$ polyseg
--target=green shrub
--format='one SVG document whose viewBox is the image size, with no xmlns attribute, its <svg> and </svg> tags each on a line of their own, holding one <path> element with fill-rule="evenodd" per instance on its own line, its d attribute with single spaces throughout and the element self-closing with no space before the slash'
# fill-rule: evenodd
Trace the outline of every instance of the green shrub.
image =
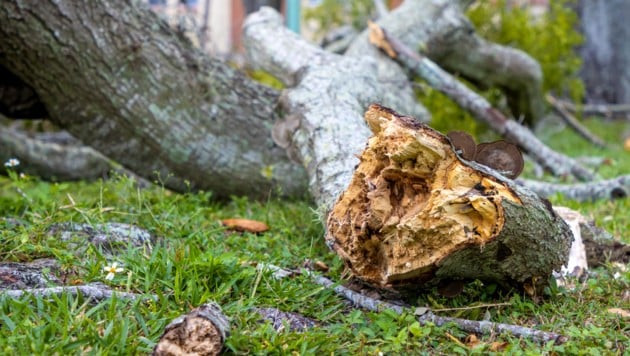
<svg viewBox="0 0 630 356">
<path fill-rule="evenodd" d="M 501 0 L 494 3 L 487 0 L 481 0 L 469 9 L 468 16 L 481 36 L 491 41 L 521 49 L 538 61 L 542 68 L 544 76 L 543 87 L 544 92 L 552 91 L 564 95 L 568 95 L 575 100 L 581 99 L 584 91 L 583 84 L 577 75 L 582 61 L 574 49 L 583 42 L 581 34 L 576 29 L 578 18 L 576 14 L 570 7 L 573 0 L 561 0 L 551 1 L 548 10 L 538 18 L 533 17 L 527 8 L 506 6 L 506 0 Z"/>
</svg>

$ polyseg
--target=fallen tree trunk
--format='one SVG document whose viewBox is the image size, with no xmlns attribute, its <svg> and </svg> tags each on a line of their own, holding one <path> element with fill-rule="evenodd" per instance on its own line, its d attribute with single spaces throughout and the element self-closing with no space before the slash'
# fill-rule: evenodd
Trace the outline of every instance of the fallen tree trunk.
<svg viewBox="0 0 630 356">
<path fill-rule="evenodd" d="M 25 102 L 41 101 L 45 109 L 26 116 L 47 114 L 57 124 L 113 161 L 150 180 L 157 175 L 167 187 L 180 191 L 195 189 L 212 190 L 216 197 L 246 195 L 259 198 L 278 191 L 285 195 L 302 195 L 309 185 L 311 191 L 326 190 L 332 199 L 347 185 L 348 171 L 357 161 L 350 157 L 361 148 L 368 135 L 360 117 L 370 102 L 378 102 L 419 118 L 428 118 L 428 113 L 416 102 L 408 80 L 397 64 L 371 48 L 364 32 L 346 56 L 332 56 L 307 44 L 296 35 L 289 36 L 264 25 L 255 27 L 269 35 L 244 42 L 253 58 L 268 58 L 267 63 L 253 63 L 282 79 L 292 90 L 286 92 L 284 105 L 278 106 L 279 93 L 245 78 L 226 64 L 200 53 L 141 4 L 131 1 L 69 2 L 10 0 L 0 10 L 0 66 L 21 80 L 20 87 L 28 89 L 19 98 L 28 100 L 9 101 L 24 109 Z M 472 30 L 461 11 L 463 1 L 406 1 L 400 8 L 383 17 L 384 23 L 395 24 L 415 48 L 429 43 L 432 55 L 440 39 L 449 38 L 448 47 L 456 46 L 457 38 L 479 44 L 477 36 L 455 36 Z M 489 75 L 487 85 L 509 82 L 521 88 L 538 86 L 539 72 L 535 65 L 527 67 L 527 75 L 518 75 L 521 70 L 508 64 L 528 56 L 522 52 L 472 45 L 475 51 L 492 53 L 494 60 L 502 62 L 501 81 Z M 321 136 L 331 136 L 341 144 L 303 147 L 315 141 L 304 132 L 318 130 Z M 348 138 L 319 124 L 322 117 L 344 119 L 337 126 L 354 137 Z M 527 92 L 524 107 L 520 112 L 534 112 L 537 100 Z M 453 70 L 465 73 L 477 73 L 481 60 Z M 302 152 L 294 156 L 309 172 L 289 160 L 282 148 Z M 271 127 L 278 128 L 283 141 L 272 140 Z M 334 169 L 323 172 L 322 160 L 327 161 Z M 268 57 L 265 52 L 283 49 Z M 310 120 L 300 120 L 306 111 Z M 340 145 L 343 150 L 330 155 Z M 28 167 L 27 155 L 21 162 Z M 397 76 L 386 73 L 393 68 Z M 315 197 L 316 204 L 327 205 Z M 516 57 L 500 55 L 508 52 Z"/>
<path fill-rule="evenodd" d="M 552 272 L 565 264 L 572 234 L 565 222 L 552 211 L 550 203 L 486 167 L 460 158 L 445 136 L 409 117 L 403 117 L 383 107 L 373 104 L 364 116 L 372 133 L 349 187 L 341 196 L 328 217 L 326 240 L 357 277 L 381 287 L 426 287 L 449 281 L 478 279 L 512 287 L 519 286 L 532 294 L 545 287 Z"/>
<path fill-rule="evenodd" d="M 290 161 L 283 149 L 273 143 L 270 132 L 272 125 L 281 116 L 277 109 L 278 92 L 251 80 L 218 59 L 209 57 L 197 50 L 179 33 L 173 30 L 144 4 L 133 1 L 111 0 L 86 3 L 82 1 L 11 1 L 4 2 L 0 9 L 0 64 L 34 90 L 53 122 L 96 150 L 139 175 L 153 181 L 157 176 L 167 187 L 179 191 L 194 189 L 211 190 L 218 198 L 227 198 L 232 195 L 246 195 L 262 198 L 279 188 L 284 196 L 303 196 L 306 189 L 306 174 L 300 166 Z"/>
</svg>

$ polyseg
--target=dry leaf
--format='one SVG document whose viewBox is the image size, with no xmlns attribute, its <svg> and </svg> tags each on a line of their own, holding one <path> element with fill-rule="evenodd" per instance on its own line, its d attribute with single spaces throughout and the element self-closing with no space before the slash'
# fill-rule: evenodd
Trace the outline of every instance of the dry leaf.
<svg viewBox="0 0 630 356">
<path fill-rule="evenodd" d="M 500 352 L 504 350 L 510 344 L 507 342 L 492 342 L 489 349 L 493 352 Z"/>
<path fill-rule="evenodd" d="M 225 219 L 221 221 L 222 225 L 226 226 L 228 230 L 232 230 L 242 232 L 261 233 L 269 230 L 269 227 L 264 223 L 259 221 L 246 219 L 241 219 L 237 218 L 235 219 Z"/>
<path fill-rule="evenodd" d="M 317 260 L 319 261 L 314 262 L 313 267 L 316 271 L 325 272 L 326 272 L 330 269 L 329 268 L 324 262 Z"/>
<path fill-rule="evenodd" d="M 610 313 L 615 314 L 622 317 L 623 318 L 630 318 L 630 311 L 619 308 L 609 308 L 607 311 Z"/>
<path fill-rule="evenodd" d="M 630 136 L 628 136 L 624 141 L 624 148 L 626 151 L 630 151 Z"/>
<path fill-rule="evenodd" d="M 476 346 L 480 343 L 480 341 L 475 334 L 469 334 L 465 339 L 465 341 L 466 345 L 470 348 L 472 348 Z"/>
</svg>

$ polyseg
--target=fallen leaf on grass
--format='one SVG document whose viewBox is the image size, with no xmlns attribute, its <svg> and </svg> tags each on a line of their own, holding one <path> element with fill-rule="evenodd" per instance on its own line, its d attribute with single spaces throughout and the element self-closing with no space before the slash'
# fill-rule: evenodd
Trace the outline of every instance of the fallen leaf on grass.
<svg viewBox="0 0 630 356">
<path fill-rule="evenodd" d="M 425 307 L 417 307 L 414 312 L 414 315 L 419 316 L 423 315 L 430 311 L 430 309 Z"/>
<path fill-rule="evenodd" d="M 228 230 L 230 230 L 242 232 L 261 233 L 269 230 L 269 227 L 264 223 L 259 221 L 246 219 L 237 219 L 225 219 L 221 221 L 222 225 L 226 226 Z"/>
<path fill-rule="evenodd" d="M 609 308 L 607 311 L 610 313 L 615 314 L 622 317 L 623 318 L 630 318 L 630 311 L 619 308 Z"/>
<path fill-rule="evenodd" d="M 468 334 L 470 335 L 466 336 L 465 341 L 466 345 L 470 348 L 474 348 L 476 346 L 480 343 L 480 341 L 475 334 Z"/>
<path fill-rule="evenodd" d="M 490 351 L 495 352 L 500 352 L 504 351 L 509 344 L 508 342 L 492 342 L 489 348 Z"/>
</svg>

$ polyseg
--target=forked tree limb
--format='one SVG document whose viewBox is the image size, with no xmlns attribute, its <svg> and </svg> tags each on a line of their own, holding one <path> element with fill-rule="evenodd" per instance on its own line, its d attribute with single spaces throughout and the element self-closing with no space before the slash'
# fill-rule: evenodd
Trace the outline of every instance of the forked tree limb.
<svg viewBox="0 0 630 356">
<path fill-rule="evenodd" d="M 491 106 L 487 100 L 467 87 L 426 57 L 424 57 L 413 51 L 397 39 L 387 35 L 384 29 L 375 24 L 371 24 L 371 42 L 400 63 L 426 81 L 433 87 L 448 96 L 463 108 L 471 112 L 475 118 L 487 124 L 496 132 L 510 141 L 516 144 L 536 161 L 555 175 L 559 176 L 572 175 L 581 180 L 594 180 L 594 174 L 579 164 L 573 159 L 552 150 L 543 143 L 528 129 L 514 121 L 507 118 L 499 111 Z"/>
<path fill-rule="evenodd" d="M 556 113 L 560 116 L 563 121 L 578 134 L 589 142 L 599 147 L 606 147 L 606 144 L 603 140 L 592 133 L 577 120 L 571 113 L 566 110 L 562 104 L 556 98 L 551 95 L 546 95 L 546 99 L 552 107 Z"/>
</svg>

